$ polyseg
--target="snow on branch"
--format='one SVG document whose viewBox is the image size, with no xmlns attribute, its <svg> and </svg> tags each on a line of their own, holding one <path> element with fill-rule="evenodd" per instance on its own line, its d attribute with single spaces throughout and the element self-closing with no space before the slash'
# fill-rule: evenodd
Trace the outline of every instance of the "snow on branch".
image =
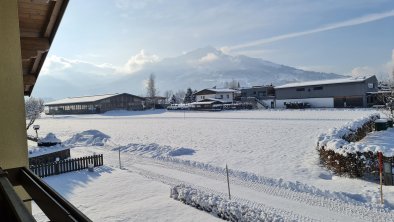
<svg viewBox="0 0 394 222">
<path fill-rule="evenodd" d="M 182 184 L 171 188 L 171 193 L 170 197 L 174 199 L 196 208 L 207 212 L 222 219 L 232 221 L 284 221 L 284 218 L 267 210 L 267 211 L 262 210 L 257 208 L 253 208 L 233 201 L 229 201 L 217 195 L 209 193 L 204 192 Z"/>
<path fill-rule="evenodd" d="M 28 120 L 27 127 L 26 125 L 26 130 L 28 130 L 29 129 L 31 125 L 33 125 L 36 119 L 40 118 L 41 114 L 44 110 L 44 100 L 39 98 L 30 97 L 26 100 L 25 101 L 25 106 L 26 120 Z"/>
</svg>

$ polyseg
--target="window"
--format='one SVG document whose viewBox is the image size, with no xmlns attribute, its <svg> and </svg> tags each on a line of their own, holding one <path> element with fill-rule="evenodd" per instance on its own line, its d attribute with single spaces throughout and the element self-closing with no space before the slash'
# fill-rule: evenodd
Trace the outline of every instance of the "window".
<svg viewBox="0 0 394 222">
<path fill-rule="evenodd" d="M 229 97 L 231 96 L 227 95 L 227 99 L 231 98 Z"/>
<path fill-rule="evenodd" d="M 296 88 L 296 91 L 305 91 L 305 88 Z"/>
<path fill-rule="evenodd" d="M 314 90 L 323 90 L 323 87 L 321 86 L 317 86 L 312 89 Z"/>
<path fill-rule="evenodd" d="M 372 83 L 368 83 L 368 88 L 372 89 L 373 87 L 374 89 L 374 84 Z"/>
<path fill-rule="evenodd" d="M 223 95 L 220 95 L 220 99 L 223 99 Z"/>
</svg>

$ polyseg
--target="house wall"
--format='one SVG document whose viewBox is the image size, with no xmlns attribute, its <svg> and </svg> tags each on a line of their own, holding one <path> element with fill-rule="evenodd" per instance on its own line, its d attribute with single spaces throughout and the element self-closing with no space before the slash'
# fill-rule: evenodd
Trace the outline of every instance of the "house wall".
<svg viewBox="0 0 394 222">
<path fill-rule="evenodd" d="M 142 98 L 127 94 L 121 94 L 112 97 L 95 102 L 85 103 L 72 104 L 58 105 L 49 105 L 47 111 L 49 115 L 74 114 L 90 114 L 101 113 L 112 110 L 118 110 L 122 109 L 127 110 L 143 110 L 143 100 Z"/>
<path fill-rule="evenodd" d="M 0 135 L 0 165 L 3 169 L 20 167 L 28 165 L 27 141 L 24 102 L 23 76 L 22 69 L 18 11 L 17 0 L 8 1 L 10 0 L 0 2 L 0 28 L 1 32 L 0 39 L 0 100 L 1 107 L 0 112 L 0 121 L 2 129 Z M 26 192 L 19 186 L 15 188 L 21 198 L 25 199 L 29 198 Z M 26 206 L 30 208 L 30 202 L 25 202 Z"/>
<path fill-rule="evenodd" d="M 95 106 L 97 106 L 100 108 L 100 112 L 104 112 L 114 110 L 124 109 L 125 110 L 142 110 L 143 108 L 143 100 L 140 98 L 132 95 L 124 94 L 120 94 L 97 102 L 96 104 L 95 102 Z"/>
<path fill-rule="evenodd" d="M 205 99 L 219 99 L 226 103 L 232 103 L 234 99 L 234 94 L 233 92 L 230 92 L 226 93 L 220 93 L 212 94 L 200 95 L 196 95 L 196 101 L 198 102 Z"/>
<path fill-rule="evenodd" d="M 254 87 L 241 89 L 241 97 L 254 97 L 260 100 L 266 99 L 268 97 L 273 96 L 275 95 L 275 91 L 273 87 L 261 86 L 263 87 Z"/>
<path fill-rule="evenodd" d="M 363 105 L 365 107 L 367 106 L 366 95 L 367 92 L 377 92 L 378 90 L 377 86 L 378 84 L 376 77 L 372 76 L 374 77 L 369 78 L 362 82 L 354 83 L 346 83 L 323 85 L 319 85 L 323 88 L 321 90 L 317 90 L 314 88 L 319 86 L 306 86 L 286 88 L 276 88 L 276 92 L 277 106 L 278 108 L 278 101 L 295 99 L 297 101 L 301 102 L 302 99 L 313 98 L 336 98 L 357 97 L 362 97 Z M 300 88 L 304 88 L 304 91 L 296 90 Z M 368 86 L 373 86 L 372 89 Z M 310 101 L 315 101 L 314 99 Z"/>
<path fill-rule="evenodd" d="M 284 103 L 299 102 L 309 103 L 310 104 L 312 108 L 333 108 L 334 106 L 334 98 L 305 98 L 303 99 L 290 99 L 276 100 L 276 108 L 283 108 L 287 107 L 284 104 Z"/>
</svg>

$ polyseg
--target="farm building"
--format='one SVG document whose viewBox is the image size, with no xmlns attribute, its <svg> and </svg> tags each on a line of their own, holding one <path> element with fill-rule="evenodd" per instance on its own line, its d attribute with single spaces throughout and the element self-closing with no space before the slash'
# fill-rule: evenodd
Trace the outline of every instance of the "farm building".
<svg viewBox="0 0 394 222">
<path fill-rule="evenodd" d="M 332 107 L 336 108 L 353 107 L 367 107 L 372 106 L 374 102 L 371 96 L 374 92 L 378 92 L 378 82 L 376 76 L 368 76 L 370 77 L 347 78 L 303 82 L 297 83 L 291 83 L 275 87 L 276 99 L 276 107 L 280 108 L 285 106 L 289 103 L 307 103 L 312 107 Z"/>
<path fill-rule="evenodd" d="M 65 114 L 87 114 L 102 113 L 107 111 L 123 109 L 126 110 L 142 110 L 144 107 L 144 103 L 145 99 L 131 94 L 125 93 L 117 94 L 96 95 L 92 96 L 75 97 L 67 98 L 47 103 L 45 105 L 47 108 L 46 113 L 50 115 Z"/>
<path fill-rule="evenodd" d="M 204 89 L 193 94 L 196 96 L 196 101 L 199 102 L 206 99 L 211 99 L 220 100 L 221 103 L 232 103 L 234 100 L 234 94 L 238 91 L 231 89 L 218 89 L 213 88 L 209 89 Z"/>
</svg>

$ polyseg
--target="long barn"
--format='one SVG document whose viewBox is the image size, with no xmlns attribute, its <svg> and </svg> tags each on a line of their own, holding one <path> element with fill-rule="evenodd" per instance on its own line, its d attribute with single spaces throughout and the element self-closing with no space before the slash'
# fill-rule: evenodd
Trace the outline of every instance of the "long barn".
<svg viewBox="0 0 394 222">
<path fill-rule="evenodd" d="M 375 103 L 374 98 L 372 95 L 378 91 L 378 81 L 375 75 L 369 77 L 347 78 L 326 80 L 291 83 L 284 85 L 275 87 L 276 101 L 276 107 L 285 107 L 287 103 L 301 102 L 308 103 L 313 107 L 339 108 L 350 107 L 367 107 L 371 106 Z"/>
<path fill-rule="evenodd" d="M 45 104 L 46 108 L 46 113 L 50 115 L 75 114 L 91 114 L 102 113 L 113 110 L 140 110 L 144 109 L 145 98 L 126 93 L 118 93 L 114 94 L 96 95 L 91 96 L 73 97 L 63 99 L 51 102 Z"/>
</svg>

